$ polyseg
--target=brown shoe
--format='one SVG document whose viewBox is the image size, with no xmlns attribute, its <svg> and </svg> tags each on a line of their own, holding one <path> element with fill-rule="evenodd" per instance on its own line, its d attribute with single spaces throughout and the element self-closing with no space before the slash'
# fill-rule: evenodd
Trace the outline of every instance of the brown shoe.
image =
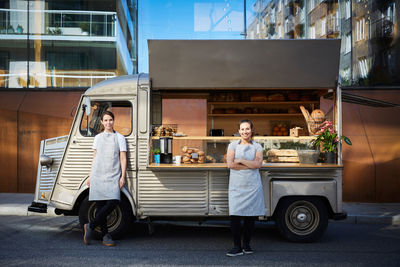
<svg viewBox="0 0 400 267">
<path fill-rule="evenodd" d="M 84 225 L 84 233 L 83 240 L 85 244 L 85 245 L 89 245 L 91 241 L 92 233 L 93 230 L 90 228 L 89 223 L 85 224 Z"/>
<path fill-rule="evenodd" d="M 111 236 L 110 234 L 106 234 L 103 238 L 103 245 L 108 246 L 115 246 L 115 242 L 113 241 Z"/>
</svg>

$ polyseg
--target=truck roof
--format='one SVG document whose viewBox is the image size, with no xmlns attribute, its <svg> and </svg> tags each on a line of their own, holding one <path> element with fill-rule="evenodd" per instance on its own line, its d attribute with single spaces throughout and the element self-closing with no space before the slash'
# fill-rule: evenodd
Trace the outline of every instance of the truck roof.
<svg viewBox="0 0 400 267">
<path fill-rule="evenodd" d="M 128 75 L 116 77 L 111 79 L 102 81 L 95 85 L 85 91 L 85 95 L 91 96 L 96 95 L 129 95 L 136 94 L 137 90 L 138 84 L 148 83 L 148 75 L 143 73 L 139 73 L 141 74 Z"/>
</svg>

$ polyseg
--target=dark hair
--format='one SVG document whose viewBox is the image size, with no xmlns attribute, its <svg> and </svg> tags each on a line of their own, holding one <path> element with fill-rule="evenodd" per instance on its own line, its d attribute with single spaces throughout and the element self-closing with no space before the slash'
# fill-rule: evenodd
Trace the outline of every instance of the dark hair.
<svg viewBox="0 0 400 267">
<path fill-rule="evenodd" d="M 103 117 L 106 115 L 107 115 L 111 116 L 114 121 L 114 114 L 110 111 L 107 111 L 103 112 L 103 113 L 101 117 L 101 121 L 103 121 Z"/>
<path fill-rule="evenodd" d="M 251 131 L 251 138 L 253 138 L 254 134 L 254 126 L 251 120 L 247 119 L 243 119 L 239 121 L 238 126 L 239 131 L 240 129 L 240 125 L 243 123 L 248 123 L 250 125 Z"/>
</svg>

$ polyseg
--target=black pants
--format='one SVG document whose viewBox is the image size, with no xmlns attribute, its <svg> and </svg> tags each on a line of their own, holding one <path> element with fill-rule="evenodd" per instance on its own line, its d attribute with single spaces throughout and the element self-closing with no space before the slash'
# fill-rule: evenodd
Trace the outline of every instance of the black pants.
<svg viewBox="0 0 400 267">
<path fill-rule="evenodd" d="M 104 200 L 96 201 L 96 214 L 94 219 L 90 223 L 90 228 L 94 230 L 97 226 L 101 226 L 101 231 L 103 236 L 107 234 L 108 233 L 107 222 L 107 217 L 114 209 L 118 204 L 120 200 L 113 199 L 111 200 Z"/>
<path fill-rule="evenodd" d="M 231 229 L 233 236 L 234 246 L 239 248 L 242 247 L 242 234 L 243 236 L 243 245 L 249 245 L 251 240 L 251 238 L 254 228 L 256 217 L 250 216 L 230 216 L 231 221 Z M 241 222 L 243 219 L 243 228 Z"/>
</svg>

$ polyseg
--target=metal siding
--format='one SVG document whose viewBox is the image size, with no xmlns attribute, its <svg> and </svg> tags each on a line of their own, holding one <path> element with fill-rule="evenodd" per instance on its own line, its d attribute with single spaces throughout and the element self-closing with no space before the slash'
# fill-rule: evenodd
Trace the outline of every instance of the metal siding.
<svg viewBox="0 0 400 267">
<path fill-rule="evenodd" d="M 228 198 L 229 175 L 229 171 L 210 171 L 209 176 L 209 214 L 212 215 L 225 216 L 229 215 Z"/>
<path fill-rule="evenodd" d="M 50 168 L 43 166 L 39 165 L 39 171 L 37 179 L 38 179 L 38 187 L 36 190 L 37 197 L 36 199 L 38 202 L 47 203 L 47 199 L 50 195 L 51 191 L 53 188 L 57 173 L 60 167 L 60 166 L 66 143 L 66 136 L 56 138 L 48 139 L 44 141 L 44 148 L 42 153 L 48 156 L 53 159 L 53 163 Z M 45 194 L 45 198 L 42 198 L 41 195 L 43 193 Z M 54 142 L 52 145 L 49 141 Z"/>
<path fill-rule="evenodd" d="M 139 170 L 144 170 L 147 168 L 149 159 L 149 149 L 150 151 L 149 143 L 149 139 L 147 138 L 143 139 L 139 139 L 138 142 L 138 166 Z"/>
<path fill-rule="evenodd" d="M 196 216 L 205 215 L 207 211 L 207 171 L 196 171 L 188 172 L 184 171 L 170 172 L 158 172 L 144 171 L 138 173 L 138 194 L 139 214 L 145 216 L 149 215 L 160 216 Z"/>
</svg>

